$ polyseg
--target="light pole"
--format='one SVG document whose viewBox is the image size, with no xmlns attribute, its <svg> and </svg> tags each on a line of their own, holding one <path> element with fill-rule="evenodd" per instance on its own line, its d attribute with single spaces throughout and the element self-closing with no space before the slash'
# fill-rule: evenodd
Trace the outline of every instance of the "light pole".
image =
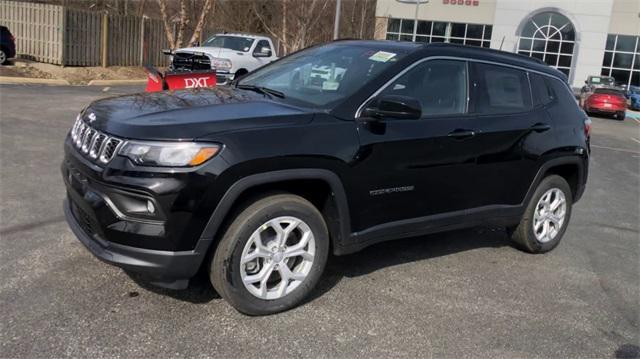
<svg viewBox="0 0 640 359">
<path fill-rule="evenodd" d="M 334 24 L 334 29 L 333 38 L 334 40 L 338 39 L 339 35 L 339 28 L 340 16 L 341 4 L 341 0 L 336 0 L 336 6 Z"/>
</svg>

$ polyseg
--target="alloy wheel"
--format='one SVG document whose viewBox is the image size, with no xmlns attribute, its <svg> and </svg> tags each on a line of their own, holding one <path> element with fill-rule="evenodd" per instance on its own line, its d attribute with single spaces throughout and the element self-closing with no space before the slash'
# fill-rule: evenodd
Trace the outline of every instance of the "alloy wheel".
<svg viewBox="0 0 640 359">
<path fill-rule="evenodd" d="M 551 188 L 542 195 L 535 208 L 533 222 L 533 231 L 537 240 L 542 243 L 546 243 L 554 239 L 560 231 L 564 223 L 567 209 L 567 203 L 563 191 L 557 188 Z"/>
<path fill-rule="evenodd" d="M 299 218 L 284 216 L 272 219 L 263 224 L 252 233 L 243 250 L 240 263 L 240 272 L 242 281 L 246 289 L 257 298 L 268 300 L 280 299 L 295 290 L 307 277 L 314 263 L 314 257 L 316 249 L 314 236 L 309 226 Z"/>
</svg>

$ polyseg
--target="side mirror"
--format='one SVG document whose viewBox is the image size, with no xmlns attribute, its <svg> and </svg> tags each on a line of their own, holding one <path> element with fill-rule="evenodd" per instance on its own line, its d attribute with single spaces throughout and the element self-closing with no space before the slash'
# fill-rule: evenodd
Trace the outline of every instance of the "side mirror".
<svg viewBox="0 0 640 359">
<path fill-rule="evenodd" d="M 588 85 L 588 81 L 586 80 L 583 82 Z"/>
<path fill-rule="evenodd" d="M 272 53 L 269 47 L 263 47 L 258 51 L 254 51 L 253 56 L 256 57 L 271 57 Z"/>
<path fill-rule="evenodd" d="M 381 119 L 420 119 L 422 115 L 422 105 L 417 99 L 408 96 L 392 95 L 385 95 L 370 103 L 363 111 L 361 117 L 371 117 Z"/>
<path fill-rule="evenodd" d="M 162 49 L 162 53 L 165 55 L 173 55 L 173 51 L 170 49 Z"/>
</svg>

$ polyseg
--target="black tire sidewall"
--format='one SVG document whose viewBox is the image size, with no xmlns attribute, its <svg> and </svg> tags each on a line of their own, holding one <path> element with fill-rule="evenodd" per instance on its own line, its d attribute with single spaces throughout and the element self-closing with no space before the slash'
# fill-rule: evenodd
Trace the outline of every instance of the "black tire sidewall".
<svg viewBox="0 0 640 359">
<path fill-rule="evenodd" d="M 211 275 L 224 275 L 220 282 L 223 287 L 221 295 L 231 303 L 237 310 L 250 315 L 261 315 L 277 313 L 291 308 L 301 303 L 311 292 L 319 280 L 325 267 L 329 249 L 329 238 L 327 228 L 321 215 L 313 205 L 300 197 L 285 195 L 271 196 L 258 201 L 239 214 L 226 233 L 214 257 L 211 269 Z M 242 281 L 240 271 L 240 259 L 245 245 L 252 233 L 267 221 L 282 216 L 292 216 L 304 221 L 310 228 L 313 233 L 316 247 L 313 265 L 306 279 L 292 292 L 282 298 L 274 300 L 265 300 L 256 297 L 247 290 Z"/>
<path fill-rule="evenodd" d="M 557 246 L 562 238 L 569 224 L 571 216 L 573 200 L 572 192 L 570 187 L 564 178 L 556 175 L 552 175 L 545 178 L 540 184 L 533 195 L 525 213 L 524 223 L 526 232 L 526 241 L 525 245 L 533 252 L 538 253 L 548 252 Z M 534 231 L 532 223 L 536 207 L 540 199 L 546 192 L 553 188 L 558 188 L 564 193 L 566 202 L 566 210 L 564 222 L 558 234 L 550 241 L 543 243 L 537 240 Z"/>
</svg>

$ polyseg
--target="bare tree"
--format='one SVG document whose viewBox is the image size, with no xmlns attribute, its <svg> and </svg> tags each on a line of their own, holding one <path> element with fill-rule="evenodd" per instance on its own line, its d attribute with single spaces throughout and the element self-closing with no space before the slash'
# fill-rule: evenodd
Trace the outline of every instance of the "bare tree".
<svg viewBox="0 0 640 359">
<path fill-rule="evenodd" d="M 110 14 L 146 16 L 163 20 L 165 35 L 171 48 L 176 48 L 197 43 L 201 37 L 224 31 L 264 34 L 270 36 L 278 45 L 280 54 L 284 55 L 319 42 L 331 41 L 336 0 L 107 0 L 21 0 L 23 1 L 59 4 L 78 9 L 105 12 Z M 375 9 L 377 0 L 342 0 L 340 27 L 340 38 L 372 38 L 376 28 Z"/>
<path fill-rule="evenodd" d="M 210 11 L 215 14 L 215 4 L 213 0 L 205 0 L 205 2 L 200 13 L 200 16 L 197 23 L 192 35 L 189 41 L 189 46 L 199 41 L 205 25 L 206 16 Z"/>
<path fill-rule="evenodd" d="M 181 0 L 178 2 L 179 8 L 177 10 L 168 7 L 167 0 L 157 0 L 161 17 L 163 21 L 166 36 L 170 46 L 173 49 L 182 47 L 183 45 L 190 46 L 196 43 L 199 39 L 204 27 L 207 17 L 213 8 L 214 0 L 203 0 L 199 7 L 191 6 L 190 10 L 187 4 L 187 0 Z M 187 30 L 191 28 L 191 21 L 197 17 L 197 21 L 189 40 L 186 44 L 182 44 L 187 35 Z M 177 33 L 174 37 L 174 30 L 173 25 L 174 21 L 177 25 Z M 175 1 L 170 5 L 175 5 Z"/>
<path fill-rule="evenodd" d="M 285 53 L 291 53 L 317 42 L 326 41 L 331 38 L 331 27 L 333 11 L 329 11 L 329 4 L 333 4 L 335 0 L 310 0 L 306 1 L 292 0 L 280 0 L 276 1 L 254 1 L 253 11 L 259 21 L 260 26 L 272 37 L 279 41 Z M 329 19 L 329 26 L 326 25 Z"/>
</svg>

